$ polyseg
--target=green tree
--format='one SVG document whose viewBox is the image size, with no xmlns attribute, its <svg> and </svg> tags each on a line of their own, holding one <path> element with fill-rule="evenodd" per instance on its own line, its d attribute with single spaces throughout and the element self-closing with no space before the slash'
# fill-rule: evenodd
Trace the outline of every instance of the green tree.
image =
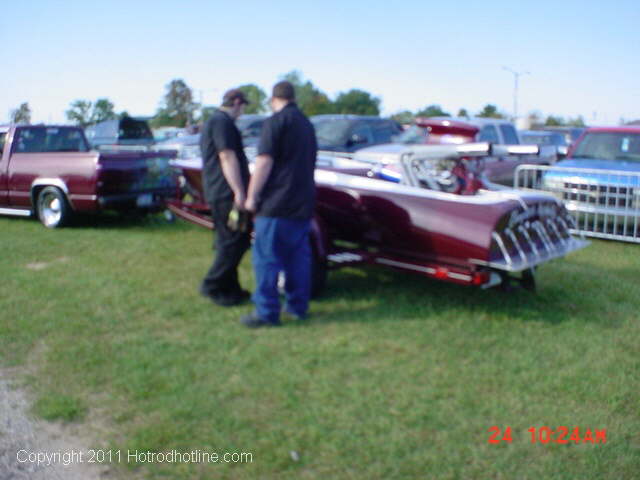
<svg viewBox="0 0 640 480">
<path fill-rule="evenodd" d="M 546 118 L 544 125 L 547 126 L 564 126 L 565 124 L 563 117 L 550 115 Z"/>
<path fill-rule="evenodd" d="M 295 89 L 296 101 L 300 109 L 308 116 L 330 113 L 335 113 L 335 108 L 333 102 L 329 99 L 327 95 L 314 86 L 310 81 L 304 81 L 301 72 L 294 70 L 280 77 L 292 83 Z"/>
<path fill-rule="evenodd" d="M 380 111 L 379 107 L 380 103 L 380 99 L 378 97 L 374 97 L 368 92 L 358 89 L 352 89 L 344 93 L 340 93 L 334 102 L 334 108 L 336 113 L 363 115 L 379 115 Z"/>
<path fill-rule="evenodd" d="M 199 108 L 199 104 L 194 102 L 192 90 L 186 84 L 182 79 L 174 79 L 166 86 L 167 90 L 161 106 L 150 123 L 152 127 L 156 128 L 164 126 L 169 126 L 184 127 L 194 123 L 194 113 Z"/>
<path fill-rule="evenodd" d="M 114 105 L 109 99 L 105 98 L 100 98 L 94 103 L 91 118 L 91 123 L 98 123 L 107 120 L 115 119 L 117 116 L 114 110 Z"/>
<path fill-rule="evenodd" d="M 569 126 L 580 127 L 585 127 L 586 125 L 582 116 L 583 115 L 579 115 L 579 116 L 574 118 L 570 118 L 567 122 L 568 127 Z"/>
<path fill-rule="evenodd" d="M 65 112 L 65 114 L 68 120 L 83 128 L 91 123 L 91 111 L 92 103 L 87 100 L 74 100 L 71 104 L 69 109 Z"/>
<path fill-rule="evenodd" d="M 89 125 L 116 118 L 117 116 L 114 110 L 114 104 L 106 98 L 100 98 L 94 103 L 88 100 L 76 100 L 71 103 L 70 108 L 65 113 L 68 120 L 83 128 Z"/>
<path fill-rule="evenodd" d="M 31 120 L 31 111 L 28 102 L 24 102 L 16 109 L 12 111 L 10 116 L 11 118 L 11 123 L 20 124 L 30 124 Z"/>
<path fill-rule="evenodd" d="M 432 117 L 443 116 L 448 117 L 451 115 L 447 112 L 446 112 L 438 105 L 433 104 L 426 107 L 416 112 L 415 117 Z"/>
<path fill-rule="evenodd" d="M 262 113 L 268 111 L 265 102 L 267 95 L 261 88 L 254 84 L 246 84 L 238 87 L 245 95 L 250 103 L 245 108 L 245 113 L 250 114 Z"/>
<path fill-rule="evenodd" d="M 489 118 L 505 118 L 505 115 L 499 112 L 496 106 L 492 104 L 488 104 L 484 106 L 484 108 L 478 113 L 478 117 Z"/>
<path fill-rule="evenodd" d="M 413 123 L 414 119 L 414 116 L 412 112 L 408 110 L 404 110 L 399 112 L 392 115 L 391 114 L 391 119 L 399 123 L 400 124 L 409 124 Z"/>
<path fill-rule="evenodd" d="M 470 116 L 468 112 L 465 108 L 462 108 L 458 110 L 457 117 L 464 118 L 469 118 Z"/>
</svg>

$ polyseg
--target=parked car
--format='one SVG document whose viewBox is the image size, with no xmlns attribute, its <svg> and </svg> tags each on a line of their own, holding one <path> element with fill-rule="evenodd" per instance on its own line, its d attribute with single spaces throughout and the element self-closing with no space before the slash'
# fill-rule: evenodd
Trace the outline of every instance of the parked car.
<svg viewBox="0 0 640 480">
<path fill-rule="evenodd" d="M 317 201 L 312 227 L 313 289 L 318 294 L 324 284 L 328 268 L 366 263 L 417 273 L 431 278 L 460 284 L 487 287 L 518 282 L 528 288 L 534 288 L 534 267 L 583 247 L 588 243 L 569 235 L 569 217 L 561 202 L 550 195 L 539 193 L 526 193 L 511 189 L 490 190 L 479 184 L 467 185 L 463 191 L 449 191 L 441 181 L 445 177 L 439 168 L 442 163 L 449 163 L 453 172 L 461 175 L 470 157 L 480 161 L 495 148 L 486 143 L 477 145 L 404 146 L 403 164 L 409 174 L 401 185 L 371 176 L 371 164 L 334 156 L 319 156 L 316 166 Z M 185 179 L 194 193 L 187 202 L 179 196 L 168 205 L 176 215 L 205 227 L 213 228 L 209 208 L 203 198 L 201 168 L 191 162 L 178 160 Z"/>
<path fill-rule="evenodd" d="M 504 119 L 482 118 L 472 118 L 468 119 L 444 117 L 432 117 L 417 120 L 413 130 L 407 130 L 393 139 L 394 143 L 364 148 L 356 151 L 354 159 L 388 164 L 388 168 L 384 172 L 390 180 L 395 179 L 399 181 L 401 170 L 397 162 L 397 153 L 402 150 L 406 144 L 421 143 L 432 145 L 452 143 L 457 144 L 476 142 L 484 142 L 503 145 L 520 145 L 520 140 L 512 123 Z M 508 185 L 512 185 L 515 169 L 520 165 L 529 163 L 547 165 L 554 163 L 557 158 L 555 147 L 542 148 L 542 155 L 487 155 L 483 160 L 482 174 L 490 181 Z"/>
<path fill-rule="evenodd" d="M 557 163 L 557 167 L 544 173 L 543 186 L 564 200 L 568 208 L 573 211 L 581 212 L 583 221 L 595 229 L 606 230 L 613 234 L 620 233 L 620 229 L 624 230 L 624 236 L 629 232 L 640 239 L 640 127 L 600 127 L 587 129 L 570 150 L 566 159 Z M 613 228 L 605 229 L 597 224 L 614 224 Z"/>
<path fill-rule="evenodd" d="M 146 211 L 164 208 L 165 200 L 175 193 L 176 185 L 175 176 L 169 166 L 170 152 L 114 152 L 110 153 L 91 151 L 82 129 L 68 126 L 19 125 L 0 127 L 0 213 L 5 215 L 28 216 L 35 215 L 46 227 L 55 228 L 65 225 L 78 212 L 96 212 L 110 209 L 124 211 L 135 210 Z"/>
<path fill-rule="evenodd" d="M 236 125 L 241 132 L 244 146 L 249 147 L 257 146 L 260 136 L 263 124 L 267 117 L 266 115 L 256 114 L 246 114 L 240 116 L 236 121 Z"/>
<path fill-rule="evenodd" d="M 317 115 L 310 118 L 316 132 L 319 150 L 324 151 L 350 153 L 368 146 L 382 144 L 391 142 L 393 136 L 399 134 L 402 130 L 399 124 L 392 120 L 373 116 L 343 115 L 330 114 L 332 115 Z"/>
<path fill-rule="evenodd" d="M 159 143 L 155 146 L 159 149 L 166 150 L 171 150 L 176 152 L 176 158 L 188 159 L 191 158 L 200 158 L 201 154 L 199 144 L 200 138 L 200 134 L 195 134 L 193 135 L 185 135 L 174 137 Z"/>
<path fill-rule="evenodd" d="M 564 126 L 560 127 L 543 127 L 539 130 L 546 131 L 555 133 L 559 133 L 565 137 L 565 141 L 568 146 L 570 146 L 574 144 L 586 129 L 586 127 L 577 127 Z"/>
<path fill-rule="evenodd" d="M 168 140 L 185 134 L 186 133 L 184 128 L 167 126 L 158 128 L 152 130 L 153 135 L 156 142 L 163 142 Z"/>
<path fill-rule="evenodd" d="M 562 159 L 565 158 L 568 152 L 568 144 L 564 135 L 557 132 L 534 130 L 522 130 L 519 135 L 522 143 L 525 144 L 533 144 L 543 146 L 550 146 L 555 148 L 558 159 Z"/>
<path fill-rule="evenodd" d="M 152 132 L 146 120 L 134 118 L 129 116 L 125 116 L 119 119 L 108 120 L 89 126 L 85 129 L 85 133 L 88 140 L 93 148 L 101 149 L 116 146 L 150 146 L 154 144 L 155 140 Z"/>
<path fill-rule="evenodd" d="M 392 137 L 392 142 L 407 145 L 432 144 L 458 144 L 474 142 L 479 131 L 479 128 L 464 121 L 438 117 L 417 117 L 412 125 L 409 126 L 401 133 Z"/>
</svg>

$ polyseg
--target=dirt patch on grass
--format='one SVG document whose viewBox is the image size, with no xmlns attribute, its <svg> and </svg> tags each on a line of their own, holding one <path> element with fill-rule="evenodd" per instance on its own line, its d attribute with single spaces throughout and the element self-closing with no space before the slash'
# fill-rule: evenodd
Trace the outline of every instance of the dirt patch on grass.
<svg viewBox="0 0 640 480">
<path fill-rule="evenodd" d="M 117 478 L 112 466 L 107 464 L 89 463 L 89 449 L 93 443 L 86 437 L 81 424 L 54 422 L 47 422 L 33 417 L 29 412 L 32 403 L 28 392 L 20 386 L 19 378 L 25 373 L 17 369 L 0 369 L 0 479 L 25 480 L 46 480 L 50 479 L 81 480 L 113 479 Z"/>
</svg>

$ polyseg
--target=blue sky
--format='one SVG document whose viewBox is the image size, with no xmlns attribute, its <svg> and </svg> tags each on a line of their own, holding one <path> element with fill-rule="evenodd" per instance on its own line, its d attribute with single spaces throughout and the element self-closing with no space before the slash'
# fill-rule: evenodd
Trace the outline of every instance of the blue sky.
<svg viewBox="0 0 640 480">
<path fill-rule="evenodd" d="M 570 117 L 582 115 L 589 124 L 617 124 L 620 119 L 640 119 L 640 4 L 639 0 L 583 1 L 419 1 L 282 1 L 262 2 L 107 0 L 99 1 L 25 0 L 3 2 L 0 30 L 4 71 L 0 76 L 0 124 L 8 120 L 10 110 L 28 101 L 36 122 L 65 122 L 64 112 L 73 100 L 109 97 L 118 111 L 125 110 L 135 115 L 151 115 L 156 111 L 170 79 L 182 78 L 206 104 L 217 105 L 224 90 L 244 83 L 256 83 L 268 92 L 282 74 L 296 69 L 331 96 L 352 88 L 362 88 L 381 98 L 384 115 L 437 103 L 454 114 L 462 107 L 474 113 L 490 102 L 509 115 L 513 109 L 513 75 L 501 67 L 532 72 L 521 77 L 518 101 L 520 115 L 533 111 Z"/>
</svg>

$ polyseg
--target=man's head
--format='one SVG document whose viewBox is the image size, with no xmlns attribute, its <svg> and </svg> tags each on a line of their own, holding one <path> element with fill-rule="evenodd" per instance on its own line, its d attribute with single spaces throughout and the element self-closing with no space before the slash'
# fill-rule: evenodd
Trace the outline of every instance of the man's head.
<svg viewBox="0 0 640 480">
<path fill-rule="evenodd" d="M 249 103 L 245 95 L 241 90 L 236 88 L 237 89 L 231 89 L 226 92 L 223 97 L 222 108 L 226 111 L 235 119 L 239 117 L 243 113 L 245 105 Z"/>
<path fill-rule="evenodd" d="M 280 111 L 285 106 L 289 103 L 295 101 L 295 92 L 294 87 L 291 82 L 285 81 L 280 81 L 274 85 L 272 91 L 272 95 L 270 100 L 272 109 L 276 112 Z"/>
</svg>

